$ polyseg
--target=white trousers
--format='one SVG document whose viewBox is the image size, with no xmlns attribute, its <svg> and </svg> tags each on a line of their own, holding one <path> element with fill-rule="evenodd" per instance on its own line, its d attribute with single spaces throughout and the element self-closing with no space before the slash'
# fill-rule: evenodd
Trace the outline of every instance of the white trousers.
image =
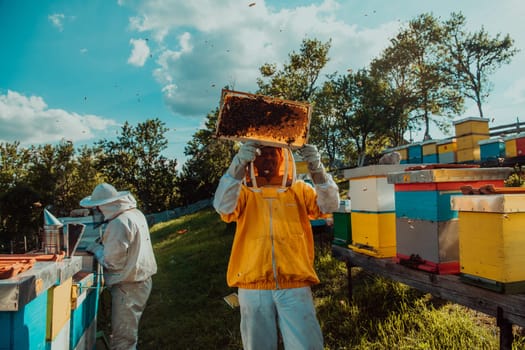
<svg viewBox="0 0 525 350">
<path fill-rule="evenodd" d="M 138 328 L 140 319 L 144 310 L 152 288 L 152 282 L 151 277 L 146 280 L 141 282 L 127 283 L 123 283 L 111 286 L 110 289 L 112 302 L 111 309 L 111 325 L 112 329 L 111 346 L 111 350 L 136 350 L 138 339 Z"/>
<path fill-rule="evenodd" d="M 294 350 L 323 350 L 323 339 L 320 327 L 317 319 L 310 287 L 276 290 L 262 290 L 238 289 L 241 318 L 241 333 L 244 350 L 267 350 L 278 349 L 278 327 L 281 333 L 285 349 Z"/>
</svg>

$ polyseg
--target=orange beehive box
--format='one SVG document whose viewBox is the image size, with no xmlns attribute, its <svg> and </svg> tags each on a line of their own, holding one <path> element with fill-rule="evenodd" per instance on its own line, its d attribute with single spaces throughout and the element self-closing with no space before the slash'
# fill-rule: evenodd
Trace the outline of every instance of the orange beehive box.
<svg viewBox="0 0 525 350">
<path fill-rule="evenodd" d="M 247 141 L 252 140 L 269 146 L 300 148 L 306 143 L 308 138 L 311 114 L 311 106 L 307 103 L 287 100 L 260 95 L 223 89 L 221 99 L 216 134 L 217 138 L 239 141 Z"/>
</svg>

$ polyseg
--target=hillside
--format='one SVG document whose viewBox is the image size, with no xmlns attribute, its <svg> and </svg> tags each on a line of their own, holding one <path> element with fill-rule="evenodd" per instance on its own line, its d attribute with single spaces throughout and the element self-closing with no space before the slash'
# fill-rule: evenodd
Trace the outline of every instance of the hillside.
<svg viewBox="0 0 525 350">
<path fill-rule="evenodd" d="M 492 318 L 460 306 L 437 299 L 401 284 L 380 278 L 359 269 L 354 269 L 354 300 L 347 300 L 346 271 L 345 265 L 331 257 L 329 244 L 317 248 L 316 268 L 322 283 L 313 288 L 319 317 L 325 340 L 325 349 L 498 349 L 498 330 Z M 196 213 L 156 225 L 151 230 L 160 272 L 154 276 L 153 291 L 141 323 L 139 349 L 242 349 L 239 330 L 239 311 L 228 306 L 222 298 L 236 290 L 226 286 L 225 275 L 234 226 L 223 223 L 212 209 L 206 209 Z M 521 337 L 513 342 L 517 350 L 525 347 L 525 339 Z M 104 310 L 100 310 L 100 328 L 104 329 Z"/>
</svg>

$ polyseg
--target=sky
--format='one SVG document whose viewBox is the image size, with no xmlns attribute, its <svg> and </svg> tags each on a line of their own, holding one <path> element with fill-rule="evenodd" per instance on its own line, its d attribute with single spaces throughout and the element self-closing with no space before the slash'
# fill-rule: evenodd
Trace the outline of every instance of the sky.
<svg viewBox="0 0 525 350">
<path fill-rule="evenodd" d="M 117 136 L 126 120 L 132 127 L 148 119 L 159 118 L 169 130 L 165 135 L 169 143 L 164 155 L 178 160 L 179 165 L 185 162 L 184 148 L 195 132 L 203 127 L 207 115 L 219 106 L 221 90 L 225 85 L 237 91 L 256 92 L 259 69 L 264 63 L 286 64 L 290 53 L 299 52 L 302 41 L 306 38 L 332 42 L 328 55 L 330 60 L 322 72 L 322 78 L 331 73 L 345 74 L 348 69 L 356 70 L 368 67 L 371 60 L 378 57 L 404 24 L 426 12 L 445 20 L 454 12 L 461 12 L 466 17 L 468 30 L 475 32 L 483 28 L 492 36 L 509 34 L 519 51 L 508 65 L 504 65 L 489 77 L 494 87 L 484 105 L 484 115 L 492 120 L 490 126 L 506 124 L 525 119 L 525 3 L 521 0 L 429 0 L 190 0 L 0 0 L 0 142 L 20 142 L 22 147 L 71 140 L 75 146 L 90 145 L 102 139 L 112 140 Z M 475 103 L 467 99 L 465 112 L 453 120 L 479 116 Z M 431 129 L 434 139 L 448 136 Z"/>
</svg>

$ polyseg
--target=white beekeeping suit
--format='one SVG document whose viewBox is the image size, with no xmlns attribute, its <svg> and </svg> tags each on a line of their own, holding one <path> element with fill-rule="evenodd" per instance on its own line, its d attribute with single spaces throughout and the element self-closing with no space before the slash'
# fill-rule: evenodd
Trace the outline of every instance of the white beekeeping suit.
<svg viewBox="0 0 525 350">
<path fill-rule="evenodd" d="M 138 325 L 152 289 L 152 283 L 151 276 L 157 272 L 157 266 L 151 242 L 147 220 L 141 211 L 136 208 L 136 199 L 127 191 L 119 192 L 111 185 L 104 183 L 96 186 L 91 195 L 81 200 L 80 205 L 89 208 L 96 208 L 101 211 L 107 224 L 101 242 L 95 242 L 86 249 L 93 253 L 104 269 L 104 280 L 111 293 L 112 299 L 111 325 L 112 330 L 111 349 L 136 349 L 138 338 Z"/>
</svg>

